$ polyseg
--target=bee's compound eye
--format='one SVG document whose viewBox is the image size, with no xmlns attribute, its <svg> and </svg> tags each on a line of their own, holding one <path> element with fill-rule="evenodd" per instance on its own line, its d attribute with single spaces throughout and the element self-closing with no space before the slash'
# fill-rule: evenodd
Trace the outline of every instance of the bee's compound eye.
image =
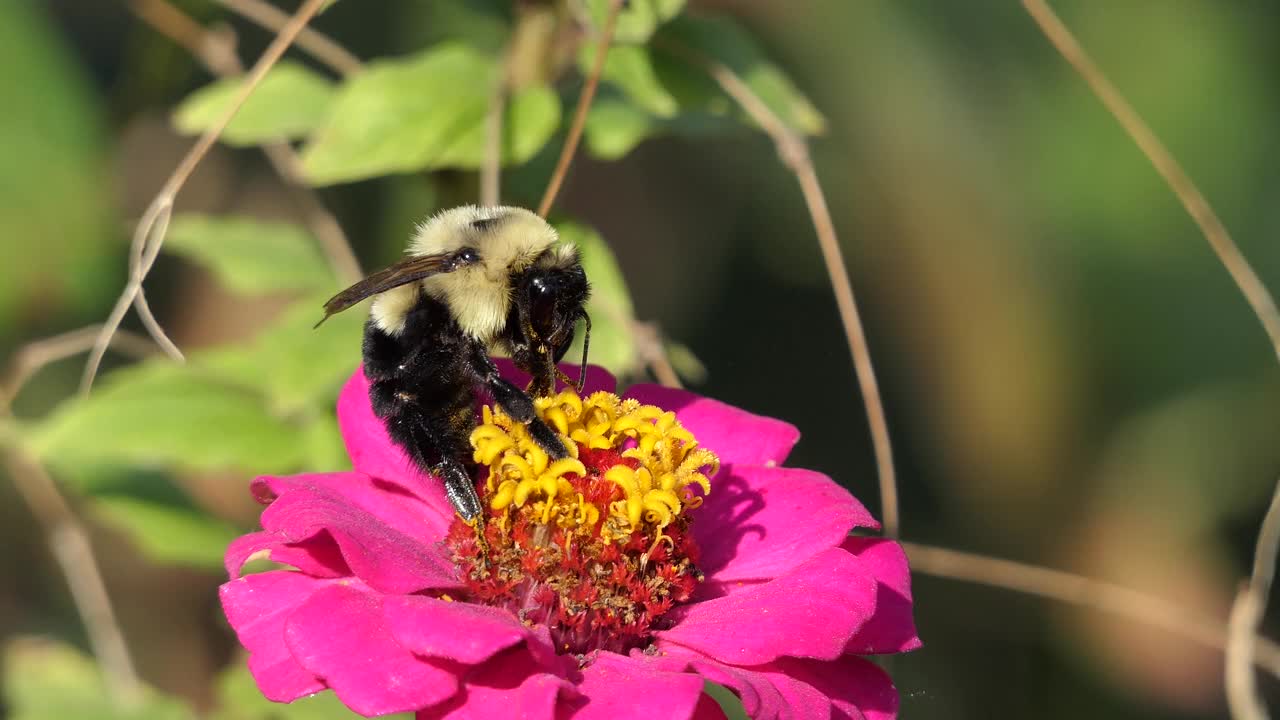
<svg viewBox="0 0 1280 720">
<path fill-rule="evenodd" d="M 529 313 L 530 321 L 541 336 L 545 338 L 553 332 L 556 315 L 556 305 L 555 301 L 556 289 L 555 284 L 550 278 L 536 276 L 529 279 L 528 285 Z"/>
<path fill-rule="evenodd" d="M 480 258 L 479 253 L 473 248 L 465 247 L 458 250 L 454 256 L 458 263 L 464 265 L 470 265 L 479 262 Z"/>
</svg>

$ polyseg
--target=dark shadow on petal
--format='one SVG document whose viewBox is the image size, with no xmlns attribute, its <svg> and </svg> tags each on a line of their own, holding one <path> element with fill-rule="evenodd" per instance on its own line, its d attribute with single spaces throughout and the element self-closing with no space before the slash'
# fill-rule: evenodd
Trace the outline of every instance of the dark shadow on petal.
<svg viewBox="0 0 1280 720">
<path fill-rule="evenodd" d="M 713 492 L 706 499 L 703 506 L 693 511 L 693 528 L 699 541 L 701 554 L 698 564 L 703 573 L 711 575 L 724 567 L 737 556 L 739 545 L 749 534 L 763 539 L 767 534 L 766 528 L 758 523 L 750 523 L 751 518 L 763 510 L 765 505 L 762 494 L 734 472 L 735 468 L 731 467 L 722 468 L 721 473 L 712 479 Z M 714 532 L 711 537 L 705 532 Z"/>
</svg>

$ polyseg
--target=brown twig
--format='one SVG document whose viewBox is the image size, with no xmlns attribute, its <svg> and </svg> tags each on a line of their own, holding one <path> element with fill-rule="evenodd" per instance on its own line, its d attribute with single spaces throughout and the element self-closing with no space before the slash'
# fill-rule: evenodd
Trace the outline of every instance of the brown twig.
<svg viewBox="0 0 1280 720">
<path fill-rule="evenodd" d="M 6 467 L 17 489 L 45 531 L 51 551 L 67 583 L 71 596 L 84 625 L 92 651 L 102 667 L 106 686 L 114 702 L 124 707 L 136 707 L 142 698 L 141 685 L 126 643 L 114 613 L 113 608 L 86 532 L 44 468 L 12 446 L 3 452 Z"/>
<path fill-rule="evenodd" d="M 1162 599 L 1117 585 L 1061 571 L 980 555 L 903 541 L 901 545 L 907 552 L 913 571 L 937 577 L 1001 588 L 1106 612 L 1159 628 L 1219 651 L 1224 651 L 1228 648 L 1227 628 L 1221 621 L 1194 615 Z M 1253 663 L 1280 679 L 1280 646 L 1263 637 L 1256 637 L 1257 649 Z"/>
<path fill-rule="evenodd" d="M 492 90 L 485 120 L 485 152 L 480 170 L 480 203 L 484 206 L 497 206 L 500 201 L 503 130 L 503 126 L 507 89 L 507 63 L 504 61 Z M 508 53 L 504 51 L 504 58 L 508 57 Z"/>
<path fill-rule="evenodd" d="M 1260 624 L 1269 599 L 1280 543 L 1280 483 L 1278 483 L 1269 508 L 1259 529 L 1250 579 L 1240 590 L 1232 606 L 1227 629 L 1228 643 L 1225 667 L 1225 684 L 1228 703 L 1233 718 L 1248 720 L 1266 720 L 1269 716 L 1265 703 L 1257 691 L 1252 667 L 1257 650 L 1256 640 Z"/>
<path fill-rule="evenodd" d="M 868 419 L 878 472 L 885 536 L 896 538 L 900 531 L 896 476 L 891 442 L 884 407 L 860 316 L 833 222 L 804 137 L 789 126 L 728 66 L 689 48 L 668 41 L 664 46 L 702 67 L 717 83 L 761 128 L 773 141 L 783 164 L 795 174 L 811 217 L 836 300 Z"/>
<path fill-rule="evenodd" d="M 564 181 L 582 135 L 587 115 L 594 98 L 616 28 L 617 22 L 624 0 L 612 0 L 603 32 L 599 38 L 591 73 L 586 79 L 582 92 L 579 97 L 569 131 L 554 171 L 539 205 L 538 216 L 546 217 L 552 206 Z"/>
<path fill-rule="evenodd" d="M 81 395 L 88 393 L 111 337 L 115 333 L 128 310 L 138 296 L 144 279 L 158 256 L 176 195 L 247 99 L 313 16 L 324 6 L 327 0 L 306 0 L 264 52 L 252 69 L 230 106 L 197 141 L 163 186 L 143 215 L 134 234 L 131 257 L 138 261 L 132 264 L 129 281 L 104 325 L 86 364 L 81 384 Z M 158 341 L 168 342 L 162 331 L 158 333 L 152 332 Z"/>
<path fill-rule="evenodd" d="M 1070 31 L 1043 0 L 1023 0 L 1024 7 L 1048 39 L 1076 71 L 1131 138 L 1163 179 L 1192 218 L 1244 297 L 1268 336 L 1275 354 L 1280 358 L 1280 314 L 1273 298 L 1204 196 L 1177 161 L 1136 111 L 1087 54 Z M 1254 569 L 1250 581 L 1238 594 L 1231 612 L 1229 640 L 1225 673 L 1228 699 L 1233 716 L 1240 718 L 1265 718 L 1269 715 L 1254 687 L 1253 675 L 1248 669 L 1255 650 L 1256 631 L 1267 602 L 1280 534 L 1280 488 L 1278 484 L 1270 508 L 1258 535 Z"/>
<path fill-rule="evenodd" d="M 632 324 L 632 333 L 640 359 L 647 365 L 657 381 L 665 387 L 682 388 L 682 383 L 663 346 L 661 334 L 656 325 L 635 320 Z"/>
<path fill-rule="evenodd" d="M 108 689 L 117 703 L 127 707 L 135 706 L 141 700 L 141 686 L 86 533 L 53 480 L 41 465 L 15 445 L 3 449 L 4 461 L 15 486 L 45 531 L 51 551 L 65 579 L 95 655 L 102 665 Z M 4 381 L 0 386 L 0 418 L 11 416 L 11 404 L 32 376 L 47 365 L 89 350 L 95 342 L 101 326 L 94 325 L 28 343 L 14 354 Z M 152 354 L 156 349 L 145 338 L 126 331 L 120 331 L 112 337 L 111 345 L 137 357 Z"/>
<path fill-rule="evenodd" d="M 341 75 L 347 76 L 358 72 L 363 69 L 362 61 L 340 44 L 322 33 L 312 28 L 305 28 L 297 35 L 296 46 Z M 273 5 L 262 0 L 217 0 L 218 3 L 260 26 L 279 33 L 289 20 L 289 15 Z"/>
<path fill-rule="evenodd" d="M 1104 75 L 1050 8 L 1041 0 L 1022 0 L 1025 8 L 1048 38 L 1130 136 L 1167 184 L 1197 225 L 1247 301 L 1268 335 L 1276 355 L 1280 359 L 1280 314 L 1272 297 L 1203 195 L 1181 166 L 1134 109 Z"/>
<path fill-rule="evenodd" d="M 303 221 L 315 237 L 338 278 L 348 284 L 356 282 L 363 277 L 363 272 L 347 236 L 334 215 L 325 207 L 316 194 L 302 178 L 301 162 L 297 153 L 286 143 L 269 143 L 260 147 L 269 162 L 291 190 L 302 214 Z"/>
<path fill-rule="evenodd" d="M 354 282 L 364 275 L 348 239 L 337 220 L 327 209 L 302 177 L 301 162 L 297 154 L 287 142 L 262 144 L 261 149 L 276 172 L 290 188 L 308 227 L 316 238 L 336 275 L 345 282 Z M 235 52 L 236 38 L 229 28 L 205 28 L 175 8 L 166 0 L 135 0 L 131 8 L 155 29 L 189 51 L 209 72 L 218 77 L 235 77 L 243 74 L 244 68 Z"/>
<path fill-rule="evenodd" d="M 102 325 L 89 326 L 32 342 L 18 349 L 10 361 L 10 368 L 0 388 L 0 414 L 7 413 L 13 401 L 31 377 L 48 364 L 88 351 L 92 347 Z M 121 329 L 112 339 L 112 346 L 132 356 L 143 357 L 153 354 L 156 348 L 144 337 Z"/>
</svg>

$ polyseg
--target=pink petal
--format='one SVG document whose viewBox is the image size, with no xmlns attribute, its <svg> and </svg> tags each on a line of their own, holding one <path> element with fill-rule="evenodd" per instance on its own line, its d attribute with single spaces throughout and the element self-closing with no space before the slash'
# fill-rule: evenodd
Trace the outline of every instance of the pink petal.
<svg viewBox="0 0 1280 720">
<path fill-rule="evenodd" d="M 841 548 L 832 548 L 819 553 L 784 575 L 768 582 L 743 588 L 726 596 L 685 606 L 674 628 L 656 633 L 659 640 L 693 649 L 719 661 L 735 665 L 763 664 L 782 656 L 808 657 L 831 659 L 841 655 L 850 638 L 871 616 L 875 610 L 876 582 L 866 575 L 862 563 Z"/>
<path fill-rule="evenodd" d="M 694 674 L 666 672 L 643 660 L 602 651 L 582 672 L 582 679 L 577 689 L 585 696 L 586 702 L 557 716 L 577 720 L 690 720 L 703 694 L 703 681 Z"/>
<path fill-rule="evenodd" d="M 866 568 L 866 572 L 875 578 L 878 584 L 875 614 L 868 621 L 850 640 L 846 652 L 856 654 L 895 653 L 914 650 L 922 646 L 914 624 L 910 574 L 907 559 L 900 545 L 887 539 L 850 537 L 841 546 L 860 560 Z"/>
<path fill-rule="evenodd" d="M 416 654 L 473 665 L 483 662 L 502 650 L 515 646 L 525 639 L 528 631 L 511 613 L 495 608 L 460 602 L 453 602 L 422 596 L 387 597 L 384 603 L 384 614 L 388 631 L 403 647 Z"/>
<path fill-rule="evenodd" d="M 893 720 L 897 715 L 899 700 L 897 691 L 887 674 L 880 668 L 861 658 L 847 654 L 833 662 L 787 659 L 781 660 L 761 672 L 776 680 L 781 675 L 813 687 L 818 692 L 830 699 L 836 719 L 869 720 Z"/>
<path fill-rule="evenodd" d="M 369 382 L 361 370 L 357 370 L 343 387 L 338 398 L 337 411 L 339 426 L 349 456 L 355 469 L 370 476 L 398 482 L 406 487 L 411 487 L 435 507 L 448 508 L 448 502 L 439 480 L 420 471 L 401 448 L 392 442 L 383 423 L 373 412 L 369 397 Z"/>
<path fill-rule="evenodd" d="M 454 518 L 452 509 L 418 493 L 421 489 L 394 479 L 382 479 L 358 472 L 336 472 L 302 474 L 291 476 L 260 476 L 251 484 L 251 490 L 255 496 L 268 502 L 292 490 L 311 491 L 318 489 L 341 498 L 345 502 L 362 509 L 377 517 L 381 522 L 423 544 L 431 544 L 444 539 Z"/>
<path fill-rule="evenodd" d="M 359 492 L 337 491 L 331 482 L 313 482 L 315 475 L 265 479 L 279 484 L 281 493 L 262 513 L 261 522 L 265 530 L 279 534 L 288 543 L 303 543 L 324 532 L 335 542 L 346 564 L 355 575 L 380 591 L 391 593 L 408 593 L 429 588 L 445 588 L 458 586 L 456 568 L 435 543 L 428 545 L 420 533 L 415 537 L 392 526 L 377 515 L 361 506 L 356 499 L 366 500 L 377 495 L 371 488 L 379 481 L 357 473 L 346 474 L 353 486 L 364 486 Z M 377 507 L 378 512 L 402 525 L 401 510 L 391 507 L 398 495 L 388 494 Z"/>
<path fill-rule="evenodd" d="M 661 655 L 653 660 L 660 669 L 677 672 L 693 672 L 710 682 L 723 686 L 737 695 L 749 717 L 765 720 L 779 717 L 786 707 L 782 697 L 772 683 L 757 674 L 714 661 L 701 654 L 676 646 L 667 646 Z"/>
<path fill-rule="evenodd" d="M 219 595 L 226 617 L 241 643 L 250 653 L 248 664 L 251 673 L 265 697 L 275 702 L 287 702 L 325 689 L 323 683 L 294 659 L 285 642 L 285 625 L 289 616 L 316 593 L 331 585 L 332 581 L 318 580 L 297 572 L 273 571 L 233 580 L 220 586 Z"/>
<path fill-rule="evenodd" d="M 240 577 L 241 569 L 250 557 L 261 551 L 268 551 L 272 561 L 293 567 L 306 574 L 314 577 L 331 578 L 349 575 L 350 571 L 336 546 L 327 535 L 317 536 L 297 544 L 290 544 L 284 533 L 261 531 L 239 537 L 228 546 L 225 558 L 225 565 L 231 580 Z"/>
<path fill-rule="evenodd" d="M 694 434 L 700 445 L 717 453 L 723 464 L 754 465 L 781 465 L 799 438 L 799 431 L 793 426 L 783 421 L 751 413 L 709 398 L 701 397 L 682 390 L 647 384 L 632 385 L 624 395 L 675 412 L 680 422 Z"/>
<path fill-rule="evenodd" d="M 459 668 L 418 657 L 401 647 L 388 632 L 383 618 L 381 596 L 352 585 L 335 584 L 314 594 L 291 614 L 285 628 L 285 640 L 290 650 L 301 665 L 322 679 L 349 708 L 366 717 L 427 708 L 447 700 L 457 692 Z"/>
<path fill-rule="evenodd" d="M 328 533 L 321 533 L 307 540 L 296 543 L 283 544 L 270 550 L 270 559 L 275 562 L 293 567 L 304 573 L 317 577 L 334 578 L 351 576 L 352 572 L 342 554 L 341 549 Z"/>
<path fill-rule="evenodd" d="M 616 379 L 608 370 L 600 366 L 588 364 L 586 379 L 582 393 L 583 397 L 597 391 L 615 392 L 616 388 Z M 531 378 L 528 374 L 516 369 L 514 363 L 506 358 L 493 358 L 501 376 L 511 381 L 519 387 L 526 388 Z M 567 363 L 559 363 L 558 368 L 576 382 L 580 376 L 581 366 Z M 562 390 L 568 386 L 561 380 L 557 379 L 556 384 L 556 390 Z"/>
<path fill-rule="evenodd" d="M 724 469 L 712 482 L 712 491 L 696 514 L 693 530 L 703 552 L 699 564 L 710 581 L 722 583 L 773 579 L 787 572 L 822 550 L 840 545 L 854 526 L 879 527 L 871 515 L 851 494 L 824 475 L 809 470 L 758 466 L 733 466 Z"/>
<path fill-rule="evenodd" d="M 832 703 L 827 696 L 811 685 L 781 673 L 751 673 L 766 682 L 772 684 L 781 697 L 786 710 L 779 714 L 779 717 L 802 718 L 806 720 L 830 720 L 832 716 Z"/>
<path fill-rule="evenodd" d="M 495 716 L 495 708 L 501 708 L 501 717 L 516 720 L 554 720 L 558 700 L 562 695 L 573 697 L 577 694 L 572 684 L 563 678 L 544 671 L 525 649 L 513 649 L 499 655 L 467 676 L 459 693 L 444 704 L 418 713 L 416 720 L 486 720 Z"/>
</svg>

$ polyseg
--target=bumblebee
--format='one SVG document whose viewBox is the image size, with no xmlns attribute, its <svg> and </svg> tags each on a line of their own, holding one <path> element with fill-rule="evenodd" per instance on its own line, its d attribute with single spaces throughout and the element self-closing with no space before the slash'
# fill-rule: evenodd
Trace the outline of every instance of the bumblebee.
<svg viewBox="0 0 1280 720">
<path fill-rule="evenodd" d="M 591 324 L 584 307 L 591 291 L 575 246 L 560 242 L 556 231 L 539 216 L 523 208 L 465 206 L 441 212 L 418 227 L 403 260 L 374 273 L 334 296 L 324 306 L 324 319 L 372 296 L 373 300 L 363 336 L 363 360 L 373 411 L 384 423 L 391 438 L 420 469 L 442 479 L 448 499 L 459 516 L 471 523 L 482 511 L 473 478 L 469 437 L 476 424 L 475 408 L 478 391 L 482 391 L 511 418 L 525 424 L 533 440 L 554 459 L 569 454 L 559 436 L 536 415 L 532 398 L 551 395 L 558 376 L 582 389 Z M 586 323 L 581 375 L 576 384 L 563 377 L 556 365 L 571 345 L 579 318 Z M 527 392 L 501 376 L 490 355 L 495 352 L 505 353 L 532 378 Z"/>
</svg>

